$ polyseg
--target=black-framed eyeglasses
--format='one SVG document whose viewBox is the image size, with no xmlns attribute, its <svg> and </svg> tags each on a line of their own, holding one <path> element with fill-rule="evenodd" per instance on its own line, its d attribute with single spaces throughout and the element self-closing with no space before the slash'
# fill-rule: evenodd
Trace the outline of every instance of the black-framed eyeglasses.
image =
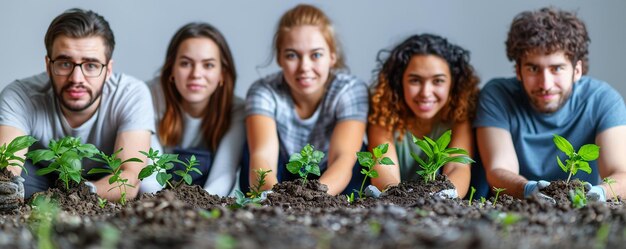
<svg viewBox="0 0 626 249">
<path fill-rule="evenodd" d="M 50 62 L 52 66 L 52 71 L 55 75 L 60 76 L 67 76 L 72 74 L 76 66 L 80 67 L 82 72 L 85 77 L 99 77 L 104 69 L 108 65 L 103 63 L 95 62 L 91 62 L 75 63 L 71 61 L 62 59 L 64 60 L 51 60 Z"/>
</svg>

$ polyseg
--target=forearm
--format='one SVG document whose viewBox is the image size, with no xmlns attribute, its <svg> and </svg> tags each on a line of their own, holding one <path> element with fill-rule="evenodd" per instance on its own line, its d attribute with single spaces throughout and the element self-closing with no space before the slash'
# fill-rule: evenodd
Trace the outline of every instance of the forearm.
<svg viewBox="0 0 626 249">
<path fill-rule="evenodd" d="M 354 158 L 352 158 L 345 156 L 343 156 L 336 159 L 332 164 L 329 161 L 329 165 L 326 171 L 321 175 L 320 180 L 319 178 L 320 183 L 327 185 L 328 189 L 327 193 L 331 195 L 336 195 L 341 193 L 346 187 L 349 183 L 352 177 L 352 168 L 356 162 Z"/>
<path fill-rule="evenodd" d="M 260 190 L 270 190 L 274 185 L 278 183 L 277 174 L 277 170 L 276 166 L 272 167 L 270 165 L 266 160 L 259 156 L 251 156 L 250 161 L 250 166 L 248 174 L 249 174 L 249 184 L 251 188 L 255 185 L 258 184 L 257 179 L 257 173 L 256 171 L 261 169 L 266 171 L 271 170 L 271 172 L 267 173 L 265 180 L 265 185 L 261 186 Z M 246 172 L 241 172 L 244 173 Z"/>
<path fill-rule="evenodd" d="M 508 170 L 502 169 L 494 169 L 487 173 L 487 179 L 490 186 L 498 188 L 503 188 L 507 189 L 502 193 L 518 198 L 524 198 L 524 186 L 529 181 L 522 176 Z"/>
<path fill-rule="evenodd" d="M 450 181 L 454 186 L 458 194 L 459 198 L 463 198 L 467 193 L 469 188 L 470 182 L 470 166 L 461 164 L 451 164 L 445 166 L 452 168 L 448 171 L 444 171 Z"/>
<path fill-rule="evenodd" d="M 400 183 L 400 179 L 391 174 L 387 173 L 388 172 L 383 173 L 383 171 L 378 171 L 380 177 L 372 178 L 371 177 L 371 181 L 372 185 L 376 186 L 378 189 L 382 191 L 392 186 L 396 186 Z"/>
</svg>

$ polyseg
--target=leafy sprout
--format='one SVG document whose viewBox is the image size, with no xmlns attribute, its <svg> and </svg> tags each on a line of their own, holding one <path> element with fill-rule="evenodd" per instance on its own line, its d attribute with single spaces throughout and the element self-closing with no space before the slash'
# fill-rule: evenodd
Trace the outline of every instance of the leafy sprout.
<svg viewBox="0 0 626 249">
<path fill-rule="evenodd" d="M 570 142 L 564 138 L 556 134 L 553 134 L 554 137 L 553 140 L 558 149 L 565 153 L 569 158 L 565 160 L 565 164 L 561 161 L 558 155 L 556 156 L 558 164 L 563 171 L 570 174 L 567 179 L 567 183 L 569 183 L 571 176 L 576 174 L 579 169 L 589 174 L 593 171 L 587 162 L 595 160 L 599 157 L 599 147 L 594 144 L 586 144 L 581 147 L 578 152 L 576 152 Z"/>
<path fill-rule="evenodd" d="M 202 176 L 202 172 L 196 167 L 200 164 L 199 163 L 196 158 L 193 154 L 187 161 L 182 163 L 185 169 L 183 170 L 177 170 L 173 173 L 181 177 L 182 181 L 179 181 L 175 188 L 178 188 L 184 182 L 188 185 L 192 185 L 192 178 L 190 174 L 190 172 L 194 172 Z"/>
<path fill-rule="evenodd" d="M 388 144 L 381 144 L 376 147 L 371 151 L 374 153 L 368 152 L 357 152 L 357 156 L 359 164 L 363 167 L 361 174 L 365 175 L 361 186 L 358 192 L 359 198 L 363 198 L 363 190 L 366 181 L 368 177 L 372 178 L 376 178 L 379 176 L 377 171 L 373 168 L 376 164 L 387 165 L 394 165 L 393 161 L 390 158 L 382 156 L 388 151 Z"/>
<path fill-rule="evenodd" d="M 572 204 L 574 208 L 581 208 L 587 205 L 587 198 L 583 186 L 580 186 L 570 191 L 569 196 L 570 194 L 570 199 L 572 200 Z"/>
<path fill-rule="evenodd" d="M 123 178 L 121 175 L 122 171 L 121 166 L 126 163 L 131 162 L 143 163 L 143 161 L 137 158 L 130 158 L 123 161 L 116 156 L 124 149 L 121 148 L 109 156 L 101 151 L 97 154 L 97 157 L 92 158 L 92 160 L 103 163 L 110 168 L 93 168 L 86 174 L 98 174 L 102 173 L 111 174 L 108 183 L 112 185 L 114 184 L 116 185 L 108 190 L 109 191 L 118 188 L 121 194 L 120 201 L 121 206 L 126 204 L 126 187 L 132 187 L 132 188 L 136 187 L 128 183 L 129 179 Z"/>
<path fill-rule="evenodd" d="M 246 195 L 252 198 L 256 198 L 261 197 L 263 191 L 261 188 L 265 185 L 266 181 L 267 174 L 271 172 L 272 172 L 272 170 L 258 169 L 256 171 L 255 169 L 256 177 L 256 183 L 251 186 L 250 190 Z"/>
<path fill-rule="evenodd" d="M 83 144 L 79 138 L 71 137 L 67 136 L 59 140 L 52 140 L 49 142 L 48 149 L 41 149 L 32 151 L 27 153 L 26 157 L 31 159 L 34 165 L 41 161 L 51 161 L 47 167 L 36 170 L 37 175 L 45 175 L 54 172 L 59 172 L 59 178 L 64 184 L 68 191 L 70 181 L 80 184 L 84 179 L 82 176 L 82 158 L 88 158 L 92 159 L 99 151 L 93 144 Z"/>
<path fill-rule="evenodd" d="M 21 157 L 14 154 L 18 152 L 29 147 L 38 140 L 31 136 L 25 135 L 27 136 L 19 136 L 14 139 L 7 145 L 6 143 L 0 146 L 0 170 L 7 168 L 9 166 L 16 166 L 21 168 L 27 173 L 28 173 L 24 166 L 23 166 L 25 159 Z M 15 161 L 19 161 L 21 163 L 16 163 Z"/>
<path fill-rule="evenodd" d="M 299 153 L 295 153 L 290 156 L 289 162 L 287 165 L 287 170 L 293 174 L 297 174 L 303 179 L 302 183 L 303 187 L 307 181 L 307 175 L 312 174 L 319 176 L 321 175 L 320 171 L 319 164 L 325 155 L 323 152 L 314 149 L 313 145 L 307 144 Z"/>
<path fill-rule="evenodd" d="M 476 187 L 475 189 L 472 185 L 470 189 L 470 194 L 468 202 L 468 205 L 471 206 L 472 204 L 473 197 L 476 191 Z"/>
<path fill-rule="evenodd" d="M 254 205 L 259 206 L 261 201 L 263 200 L 261 196 L 254 198 L 248 198 L 244 193 L 239 190 L 235 190 L 235 203 L 230 206 L 231 209 L 235 209 L 242 208 L 248 205 Z"/>
<path fill-rule="evenodd" d="M 506 190 L 505 188 L 499 188 L 493 187 L 494 192 L 496 192 L 495 199 L 494 197 L 493 207 L 496 207 L 496 205 L 500 192 L 502 192 Z"/>
<path fill-rule="evenodd" d="M 473 163 L 474 161 L 468 156 L 468 152 L 466 150 L 458 148 L 447 148 L 451 140 L 451 132 L 449 129 L 435 141 L 425 135 L 423 140 L 413 136 L 413 142 L 428 156 L 426 161 L 422 160 L 417 154 L 411 152 L 411 156 L 417 161 L 422 170 L 418 170 L 417 173 L 423 177 L 426 182 L 434 181 L 436 178 L 436 174 L 441 167 L 448 163 L 455 162 L 465 164 Z"/>
<path fill-rule="evenodd" d="M 616 203 L 619 203 L 619 200 L 612 187 L 612 184 L 616 183 L 616 180 L 612 179 L 614 178 L 607 177 L 603 179 L 603 182 L 607 184 L 608 185 L 610 190 L 613 195 L 614 199 Z"/>
<path fill-rule="evenodd" d="M 199 164 L 193 154 L 187 162 L 183 162 L 178 159 L 178 155 L 174 154 L 160 154 L 158 150 L 150 148 L 148 152 L 140 151 L 140 153 L 144 155 L 153 162 L 142 169 L 139 174 L 139 179 L 142 180 L 157 172 L 156 179 L 160 185 L 165 187 L 166 185 L 173 189 L 177 188 L 182 185 L 183 181 L 191 186 L 192 179 L 189 173 L 194 172 L 201 174 L 203 173 L 195 167 Z M 183 178 L 175 187 L 172 183 L 171 180 L 174 176 L 167 171 L 174 168 L 174 163 L 184 164 L 185 170 L 177 170 L 173 173 Z"/>
</svg>

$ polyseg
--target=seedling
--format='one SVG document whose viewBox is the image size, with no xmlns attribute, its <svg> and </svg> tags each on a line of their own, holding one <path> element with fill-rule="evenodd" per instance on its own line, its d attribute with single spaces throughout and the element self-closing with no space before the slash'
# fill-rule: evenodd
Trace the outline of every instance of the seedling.
<svg viewBox="0 0 626 249">
<path fill-rule="evenodd" d="M 466 150 L 458 148 L 447 148 L 451 140 L 451 132 L 449 129 L 435 141 L 425 135 L 423 140 L 413 136 L 413 141 L 427 156 L 427 160 L 425 161 L 420 158 L 417 154 L 411 152 L 411 155 L 423 170 L 418 170 L 417 173 L 423 177 L 425 182 L 435 181 L 436 175 L 439 169 L 447 163 L 454 162 L 465 164 L 473 163 L 474 161 L 468 156 L 468 152 Z M 451 154 L 458 154 L 452 157 Z"/>
<path fill-rule="evenodd" d="M 355 199 L 355 197 L 354 192 L 353 192 L 348 195 L 347 193 L 346 195 L 348 203 L 350 204 L 354 203 Z"/>
<path fill-rule="evenodd" d="M 115 227 L 107 223 L 105 223 L 105 224 L 101 226 L 99 232 L 101 239 L 100 249 L 101 248 L 106 249 L 110 249 L 119 248 L 118 243 L 120 239 L 121 232 Z"/>
<path fill-rule="evenodd" d="M 31 232 L 35 235 L 37 242 L 37 247 L 43 249 L 51 249 L 56 248 L 52 238 L 53 226 L 59 211 L 59 207 L 55 200 L 42 196 L 35 196 L 31 203 L 32 212 L 29 218 L 29 225 Z"/>
<path fill-rule="evenodd" d="M 484 206 L 486 202 L 486 198 L 484 197 L 480 197 L 480 206 L 483 207 Z"/>
<path fill-rule="evenodd" d="M 143 161 L 137 158 L 130 158 L 123 161 L 116 156 L 124 149 L 122 147 L 110 156 L 101 151 L 97 155 L 98 157 L 91 158 L 92 160 L 103 163 L 110 168 L 94 168 L 90 170 L 87 174 L 95 174 L 104 173 L 111 174 L 108 183 L 112 185 L 114 184 L 116 185 L 108 190 L 109 191 L 118 188 L 121 194 L 120 203 L 123 207 L 126 203 L 126 187 L 130 187 L 134 188 L 135 186 L 128 184 L 128 179 L 123 178 L 120 174 L 124 171 L 120 168 L 124 163 L 133 162 L 143 163 Z"/>
<path fill-rule="evenodd" d="M 494 200 L 494 203 L 491 205 L 494 207 L 496 207 L 496 205 L 500 192 L 502 192 L 506 190 L 505 188 L 499 188 L 493 187 L 493 189 L 496 193 Z"/>
<path fill-rule="evenodd" d="M 614 199 L 616 203 L 619 203 L 619 200 L 612 187 L 612 184 L 616 183 L 616 182 L 613 178 L 607 177 L 603 179 L 603 182 L 607 184 L 608 185 L 610 190 L 613 195 Z"/>
<path fill-rule="evenodd" d="M 611 224 L 607 223 L 603 223 L 598 229 L 596 233 L 594 249 L 603 249 L 607 247 L 608 238 L 610 234 L 611 228 Z"/>
<path fill-rule="evenodd" d="M 239 190 L 235 190 L 235 195 L 236 199 L 234 204 L 230 206 L 231 209 L 235 209 L 242 208 L 248 205 L 254 205 L 259 206 L 262 199 L 261 197 L 251 198 L 246 197 L 244 193 Z"/>
<path fill-rule="evenodd" d="M 256 183 L 251 186 L 250 191 L 246 195 L 252 198 L 256 198 L 261 197 L 263 190 L 260 188 L 265 185 L 266 181 L 265 179 L 266 179 L 268 173 L 272 172 L 272 170 L 258 169 L 256 169 L 255 172 L 257 177 L 256 179 Z"/>
<path fill-rule="evenodd" d="M 579 169 L 589 174 L 593 171 L 587 162 L 595 160 L 599 157 L 599 147 L 594 144 L 586 144 L 581 147 L 578 152 L 576 152 L 570 142 L 564 138 L 556 134 L 553 134 L 554 137 L 553 140 L 558 149 L 565 153 L 569 158 L 565 160 L 565 164 L 561 161 L 558 155 L 556 156 L 557 162 L 560 167 L 564 172 L 569 173 L 566 183 L 569 183 L 571 176 L 576 174 Z"/>
<path fill-rule="evenodd" d="M 357 156 L 359 164 L 363 167 L 361 174 L 365 175 L 361 186 L 358 192 L 359 198 L 363 198 L 363 191 L 366 181 L 368 177 L 373 178 L 378 178 L 378 172 L 374 168 L 375 164 L 388 165 L 394 165 L 393 161 L 387 157 L 381 157 L 386 153 L 388 149 L 388 144 L 381 144 L 376 147 L 371 151 L 374 153 L 368 152 L 357 152 Z"/>
<path fill-rule="evenodd" d="M 6 143 L 0 146 L 0 171 L 10 166 L 16 166 L 21 168 L 27 173 L 28 173 L 24 166 L 25 158 L 15 155 L 17 152 L 27 148 L 37 141 L 36 139 L 30 136 L 19 136 L 14 139 L 7 145 Z M 21 163 L 16 163 L 15 161 L 19 161 Z"/>
<path fill-rule="evenodd" d="M 107 199 L 102 198 L 98 197 L 97 198 L 98 202 L 98 206 L 103 209 L 104 208 L 105 208 L 108 202 Z"/>
<path fill-rule="evenodd" d="M 174 154 L 159 154 L 159 151 L 152 148 L 150 148 L 148 152 L 140 151 L 141 154 L 145 155 L 148 159 L 152 161 L 152 164 L 148 165 L 141 170 L 138 177 L 141 181 L 142 180 L 150 176 L 154 173 L 157 172 L 156 179 L 161 186 L 165 187 L 166 185 L 173 189 L 175 188 L 170 181 L 173 176 L 169 173 L 167 171 L 175 167 L 173 163 L 184 163 L 178 159 L 178 155 Z"/>
<path fill-rule="evenodd" d="M 472 185 L 470 189 L 470 194 L 468 202 L 468 205 L 471 206 L 472 204 L 473 197 L 476 191 L 476 190 Z"/>
<path fill-rule="evenodd" d="M 59 178 L 64 184 L 68 191 L 70 181 L 80 184 L 84 179 L 82 176 L 82 158 L 91 158 L 100 151 L 92 144 L 82 144 L 79 138 L 69 137 L 65 137 L 59 140 L 51 140 L 49 143 L 48 149 L 41 149 L 32 151 L 27 153 L 26 157 L 31 159 L 34 165 L 41 161 L 52 161 L 47 167 L 36 170 L 37 175 L 45 175 L 54 172 L 59 172 Z"/>
<path fill-rule="evenodd" d="M 581 208 L 587 205 L 587 199 L 584 190 L 584 186 L 579 186 L 581 187 L 575 188 L 576 189 L 570 191 L 570 198 L 572 202 L 573 207 L 577 208 Z"/>
<path fill-rule="evenodd" d="M 199 216 L 200 216 L 205 219 L 215 219 L 219 218 L 222 214 L 219 208 L 214 208 L 209 211 L 208 210 L 200 209 L 198 212 Z"/>
<path fill-rule="evenodd" d="M 313 174 L 319 176 L 321 175 L 319 167 L 319 163 L 320 163 L 325 154 L 323 152 L 315 150 L 313 146 L 308 143 L 301 151 L 300 153 L 295 153 L 290 156 L 289 162 L 287 165 L 287 170 L 293 174 L 297 174 L 303 179 L 302 183 L 303 187 L 306 183 L 308 174 Z"/>
</svg>

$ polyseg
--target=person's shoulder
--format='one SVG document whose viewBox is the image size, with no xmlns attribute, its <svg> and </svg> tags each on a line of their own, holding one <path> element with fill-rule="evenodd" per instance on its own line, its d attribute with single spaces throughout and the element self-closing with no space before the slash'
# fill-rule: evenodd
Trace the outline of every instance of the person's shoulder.
<svg viewBox="0 0 626 249">
<path fill-rule="evenodd" d="M 127 74 L 121 73 L 116 73 L 114 72 L 111 76 L 107 82 L 108 85 L 113 88 L 120 92 L 125 93 L 129 91 L 131 92 L 140 91 L 148 91 L 148 85 L 143 81 L 133 76 Z"/>
<path fill-rule="evenodd" d="M 503 94 L 511 94 L 516 95 L 523 91 L 521 84 L 517 78 L 513 77 L 507 77 L 509 78 L 502 77 L 494 78 L 488 81 L 483 87 L 480 91 L 482 95 L 494 93 Z"/>
<path fill-rule="evenodd" d="M 283 76 L 282 71 L 280 71 L 263 77 L 258 79 L 259 80 L 254 81 L 248 90 L 248 96 L 251 94 L 259 95 L 260 94 L 274 93 L 279 92 Z"/>
<path fill-rule="evenodd" d="M 360 79 L 356 76 L 351 74 L 341 72 L 334 75 L 333 85 L 336 86 L 344 88 L 347 87 L 364 86 L 368 87 L 367 86 L 364 81 Z"/>
<path fill-rule="evenodd" d="M 16 80 L 10 83 L 6 88 L 15 91 L 22 91 L 26 93 L 33 94 L 41 93 L 46 92 L 51 88 L 50 78 L 46 72 L 43 72 L 38 74 L 24 78 Z"/>
</svg>

